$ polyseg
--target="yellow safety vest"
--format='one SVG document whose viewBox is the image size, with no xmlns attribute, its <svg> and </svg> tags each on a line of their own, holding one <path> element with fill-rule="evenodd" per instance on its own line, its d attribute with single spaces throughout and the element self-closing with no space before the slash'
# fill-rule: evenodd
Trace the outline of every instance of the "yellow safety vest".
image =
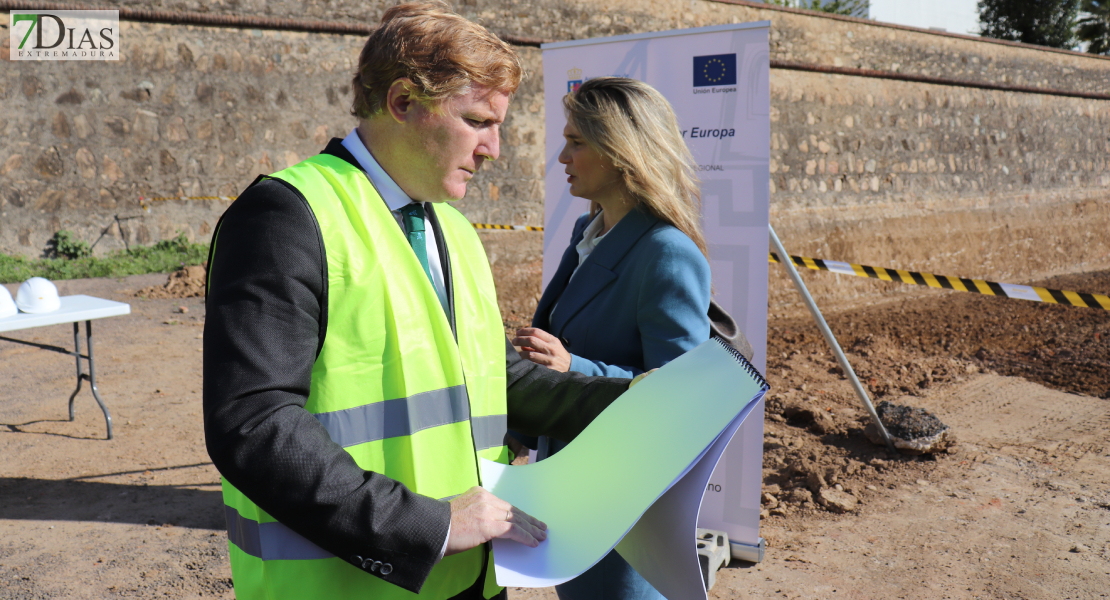
<svg viewBox="0 0 1110 600">
<path fill-rule="evenodd" d="M 324 244 L 328 275 L 327 328 L 324 343 L 312 370 L 310 393 L 306 407 L 363 469 L 389 476 L 417 493 L 439 499 L 453 497 L 479 484 L 478 457 L 506 463 L 510 457 L 502 442 L 507 428 L 504 335 L 492 276 L 484 250 L 472 226 L 454 207 L 436 204 L 436 212 L 449 253 L 457 340 L 436 293 L 392 214 L 362 171 L 339 158 L 323 153 L 272 175 L 294 186 L 306 198 L 319 225 Z M 474 584 L 488 562 L 484 597 L 499 593 L 485 546 L 444 558 L 431 572 L 418 595 L 388 583 L 323 550 L 278 522 L 224 479 L 223 490 L 235 594 L 241 600 L 327 598 L 450 598 Z"/>
</svg>

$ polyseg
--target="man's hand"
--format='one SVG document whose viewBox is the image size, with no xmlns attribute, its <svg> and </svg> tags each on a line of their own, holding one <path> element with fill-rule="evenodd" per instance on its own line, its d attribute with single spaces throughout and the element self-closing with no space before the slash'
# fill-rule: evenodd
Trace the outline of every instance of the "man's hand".
<svg viewBox="0 0 1110 600">
<path fill-rule="evenodd" d="M 560 340 L 551 334 L 539 328 L 526 327 L 518 330 L 511 344 L 521 348 L 520 353 L 521 357 L 546 367 L 562 372 L 568 372 L 570 367 L 571 355 L 564 347 Z"/>
<path fill-rule="evenodd" d="M 476 486 L 450 501 L 451 513 L 451 527 L 446 549 L 445 556 L 465 551 L 478 546 L 495 538 L 509 539 L 534 548 L 547 538 L 547 525 L 517 509 L 507 502 L 498 498 L 483 488 Z"/>
</svg>

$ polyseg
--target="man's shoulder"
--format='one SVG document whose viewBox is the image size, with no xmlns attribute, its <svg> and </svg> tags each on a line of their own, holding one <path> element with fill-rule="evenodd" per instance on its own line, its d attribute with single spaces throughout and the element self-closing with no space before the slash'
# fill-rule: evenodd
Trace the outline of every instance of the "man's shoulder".
<svg viewBox="0 0 1110 600">
<path fill-rule="evenodd" d="M 306 217 L 307 206 L 303 195 L 292 186 L 280 180 L 268 177 L 261 177 L 240 194 L 226 212 L 225 219 L 249 219 L 263 215 L 282 216 L 295 219 Z"/>
<path fill-rule="evenodd" d="M 219 241 L 217 247 L 231 244 L 237 248 L 236 252 L 253 251 L 268 247 L 277 252 L 295 254 L 303 251 L 314 255 L 322 251 L 319 228 L 314 213 L 303 196 L 293 187 L 279 180 L 268 178 L 260 178 L 243 192 L 224 213 L 213 235 L 213 242 Z"/>
<path fill-rule="evenodd" d="M 217 286 L 247 282 L 253 278 L 270 277 L 275 281 L 293 272 L 304 274 L 303 279 L 317 280 L 324 271 L 324 249 L 318 225 L 312 211 L 298 191 L 285 183 L 275 179 L 261 178 L 249 187 L 234 201 L 221 218 L 212 240 L 212 259 L 215 265 L 221 265 L 222 277 L 213 277 L 213 285 Z"/>
</svg>

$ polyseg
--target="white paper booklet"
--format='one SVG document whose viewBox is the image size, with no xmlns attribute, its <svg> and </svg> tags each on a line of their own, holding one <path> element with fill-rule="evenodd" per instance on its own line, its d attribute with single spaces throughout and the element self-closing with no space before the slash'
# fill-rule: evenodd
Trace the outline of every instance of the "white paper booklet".
<svg viewBox="0 0 1110 600">
<path fill-rule="evenodd" d="M 616 400 L 561 452 L 539 463 L 512 467 L 483 459 L 481 465 L 484 488 L 548 524 L 548 539 L 535 549 L 503 539 L 492 542 L 498 585 L 516 587 L 546 587 L 566 582 L 593 566 L 614 548 L 668 600 L 703 600 L 707 597 L 697 556 L 695 531 L 698 511 L 711 474 L 732 435 L 767 391 L 767 383 L 751 364 L 731 348 L 713 338 L 661 368 Z"/>
</svg>

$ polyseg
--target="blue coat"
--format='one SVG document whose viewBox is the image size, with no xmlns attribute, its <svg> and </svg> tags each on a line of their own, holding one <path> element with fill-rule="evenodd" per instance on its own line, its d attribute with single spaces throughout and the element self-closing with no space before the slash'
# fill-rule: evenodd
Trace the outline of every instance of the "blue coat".
<svg viewBox="0 0 1110 600">
<path fill-rule="evenodd" d="M 611 229 L 577 270 L 579 258 L 576 249 L 590 220 L 588 214 L 579 218 L 574 228 L 571 241 L 556 272 L 541 297 L 532 324 L 560 338 L 572 357 L 570 370 L 588 375 L 630 377 L 665 364 L 709 338 L 710 324 L 707 315 L 711 293 L 710 266 L 695 243 L 681 231 L 637 208 L 632 210 Z"/>
</svg>

